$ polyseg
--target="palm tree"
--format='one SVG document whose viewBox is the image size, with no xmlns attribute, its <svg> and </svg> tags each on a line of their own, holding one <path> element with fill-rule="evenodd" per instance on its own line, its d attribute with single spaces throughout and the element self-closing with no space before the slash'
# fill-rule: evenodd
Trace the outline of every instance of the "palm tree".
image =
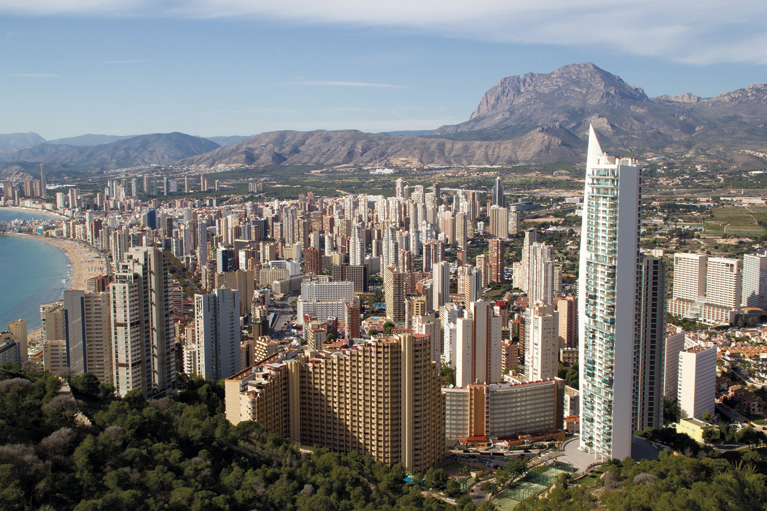
<svg viewBox="0 0 767 511">
<path fill-rule="evenodd" d="M 727 472 L 718 474 L 713 481 L 714 490 L 722 509 L 737 511 L 760 511 L 767 495 L 767 488 L 765 484 L 765 476 L 756 472 L 754 466 L 750 464 L 745 464 L 741 461 L 740 463 Z"/>
</svg>

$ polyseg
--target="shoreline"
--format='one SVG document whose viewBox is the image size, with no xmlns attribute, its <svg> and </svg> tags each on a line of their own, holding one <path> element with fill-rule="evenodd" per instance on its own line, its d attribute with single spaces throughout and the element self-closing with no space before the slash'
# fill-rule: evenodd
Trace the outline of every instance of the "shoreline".
<svg viewBox="0 0 767 511">
<path fill-rule="evenodd" d="M 41 216 L 48 216 L 55 220 L 62 220 L 68 218 L 65 216 L 48 210 L 33 208 L 28 208 L 17 206 L 1 206 L 0 210 L 6 210 L 18 212 L 22 213 L 37 214 Z"/>
<path fill-rule="evenodd" d="M 103 275 L 106 273 L 103 260 L 100 254 L 94 250 L 74 240 L 44 236 L 23 234 L 19 233 L 7 233 L 7 235 L 23 237 L 29 239 L 39 240 L 55 246 L 63 250 L 68 258 L 71 269 L 71 275 L 68 277 L 67 288 L 71 290 L 86 290 L 86 281 L 91 278 Z"/>
</svg>

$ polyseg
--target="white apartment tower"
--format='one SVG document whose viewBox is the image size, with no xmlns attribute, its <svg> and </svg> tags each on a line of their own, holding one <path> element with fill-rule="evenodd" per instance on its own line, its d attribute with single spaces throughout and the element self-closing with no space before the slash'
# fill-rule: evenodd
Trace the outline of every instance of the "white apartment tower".
<svg viewBox="0 0 767 511">
<path fill-rule="evenodd" d="M 468 384 L 475 383 L 488 384 L 502 381 L 501 360 L 501 318 L 493 314 L 493 302 L 481 300 L 470 303 L 469 312 L 469 318 L 457 318 L 456 323 L 456 345 L 455 352 L 456 386 L 465 388 Z"/>
<path fill-rule="evenodd" d="M 741 307 L 756 307 L 763 308 L 767 307 L 767 255 L 764 254 L 744 255 L 742 278 L 742 286 Z"/>
<path fill-rule="evenodd" d="M 714 346 L 709 348 L 697 347 L 679 353 L 678 386 L 678 400 L 682 413 L 682 417 L 691 417 L 700 418 L 706 410 L 713 413 L 715 405 L 717 348 Z"/>
<path fill-rule="evenodd" d="M 350 244 L 350 265 L 355 266 L 360 266 L 364 265 L 364 258 L 365 254 L 364 247 L 364 243 L 362 235 L 362 227 L 360 224 L 356 224 L 352 229 Z"/>
<path fill-rule="evenodd" d="M 200 295 L 195 295 L 195 347 L 197 352 L 196 361 L 196 368 L 184 368 L 188 372 L 193 372 L 202 376 L 206 379 L 217 379 L 227 378 L 239 371 L 240 367 L 240 295 L 239 291 L 223 288 L 214 290 L 212 294 Z"/>
<path fill-rule="evenodd" d="M 706 278 L 707 256 L 702 254 L 676 253 L 674 256 L 674 277 L 672 294 L 672 298 L 677 299 L 683 299 L 695 301 L 706 295 Z"/>
<path fill-rule="evenodd" d="M 590 127 L 588 148 L 581 241 L 578 300 L 580 352 L 581 418 L 580 448 L 598 458 L 619 459 L 630 456 L 633 436 L 632 428 L 634 351 L 638 320 L 639 250 L 640 170 L 635 160 L 616 158 L 603 153 L 592 126 Z"/>
<path fill-rule="evenodd" d="M 552 247 L 545 244 L 535 242 L 530 248 L 528 255 L 527 288 L 529 306 L 532 307 L 540 303 L 546 305 L 553 304 L 554 296 L 554 264 L 552 258 Z"/>
<path fill-rule="evenodd" d="M 708 259 L 706 283 L 706 302 L 710 304 L 736 309 L 739 307 L 741 299 L 741 284 L 740 261 L 730 258 L 714 257 Z"/>
<path fill-rule="evenodd" d="M 557 376 L 559 357 L 559 341 L 558 337 L 559 313 L 554 310 L 553 305 L 541 305 L 527 309 L 529 337 L 525 344 L 525 362 L 526 376 L 528 381 L 548 380 Z"/>
</svg>

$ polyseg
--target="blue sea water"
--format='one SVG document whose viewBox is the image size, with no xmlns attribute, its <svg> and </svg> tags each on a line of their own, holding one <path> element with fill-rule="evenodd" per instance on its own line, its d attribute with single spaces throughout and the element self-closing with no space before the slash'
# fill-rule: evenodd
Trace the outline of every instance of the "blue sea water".
<svg viewBox="0 0 767 511">
<path fill-rule="evenodd" d="M 26 319 L 29 331 L 40 326 L 39 308 L 41 304 L 61 299 L 71 280 L 71 267 L 68 258 L 63 250 L 46 242 L 28 237 L 0 235 L 0 331 L 5 329 L 9 322 L 19 319 Z M 34 218 L 51 218 L 46 216 L 4 210 L 0 208 L 0 222 L 7 222 L 17 218 L 23 219 Z"/>
</svg>

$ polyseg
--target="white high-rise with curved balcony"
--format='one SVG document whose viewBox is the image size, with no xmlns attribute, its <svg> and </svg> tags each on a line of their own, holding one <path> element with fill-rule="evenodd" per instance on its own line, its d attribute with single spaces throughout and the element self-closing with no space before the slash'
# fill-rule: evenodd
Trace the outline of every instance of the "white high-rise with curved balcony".
<svg viewBox="0 0 767 511">
<path fill-rule="evenodd" d="M 640 272 L 638 247 L 639 243 L 640 170 L 635 160 L 616 158 L 603 153 L 594 131 L 590 128 L 588 150 L 581 243 L 579 282 L 579 305 L 581 416 L 580 448 L 598 458 L 619 459 L 630 456 L 633 436 L 632 419 L 635 403 L 633 384 L 634 354 L 639 306 L 638 287 Z"/>
</svg>

